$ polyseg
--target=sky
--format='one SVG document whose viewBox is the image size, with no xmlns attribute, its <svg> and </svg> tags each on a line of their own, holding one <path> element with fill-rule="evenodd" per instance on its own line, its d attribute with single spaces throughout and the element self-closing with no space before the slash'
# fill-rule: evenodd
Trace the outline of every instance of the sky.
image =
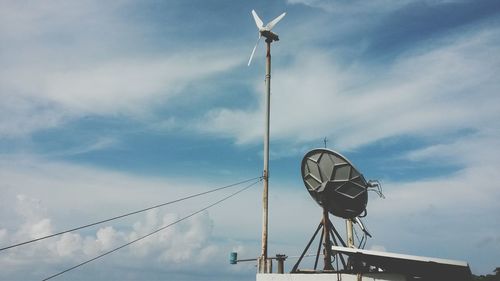
<svg viewBox="0 0 500 281">
<path fill-rule="evenodd" d="M 6 246 L 262 175 L 264 108 L 265 47 L 261 43 L 250 67 L 246 64 L 259 35 L 250 13 L 254 8 L 266 23 L 286 10 L 287 16 L 273 29 L 281 38 L 272 45 L 269 254 L 300 255 L 320 220 L 321 210 L 306 192 L 300 173 L 300 164 L 305 152 L 324 145 L 346 156 L 367 178 L 381 181 L 385 200 L 370 192 L 365 223 L 372 235 L 365 248 L 384 251 L 467 261 L 474 274 L 487 274 L 500 265 L 500 84 L 500 1 L 488 0 L 372 0 L 188 1 L 0 0 L 0 244 Z M 53 279 L 58 280 L 254 280 L 256 270 L 253 262 L 229 265 L 228 254 L 235 250 L 241 258 L 254 258 L 260 254 L 261 182 L 247 191 L 140 242 Z M 0 280 L 41 280 L 199 210 L 238 189 L 232 189 L 139 214 L 135 216 L 0 252 Z M 343 220 L 332 217 L 333 222 L 343 234 Z M 286 265 L 289 270 L 296 260 L 288 259 Z"/>
</svg>

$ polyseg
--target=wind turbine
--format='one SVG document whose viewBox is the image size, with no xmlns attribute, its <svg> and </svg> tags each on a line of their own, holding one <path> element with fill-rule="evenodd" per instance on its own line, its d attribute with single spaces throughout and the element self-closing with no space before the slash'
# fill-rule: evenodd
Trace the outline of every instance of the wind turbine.
<svg viewBox="0 0 500 281">
<path fill-rule="evenodd" d="M 259 29 L 259 37 L 255 46 L 254 47 L 248 63 L 249 67 L 257 47 L 260 41 L 261 37 L 265 37 L 267 45 L 266 60 L 266 68 L 265 85 L 266 91 L 265 106 L 266 110 L 265 121 L 264 144 L 264 154 L 263 183 L 263 209 L 262 232 L 262 250 L 261 255 L 258 259 L 258 273 L 270 273 L 271 269 L 270 261 L 267 255 L 268 245 L 268 204 L 269 154 L 270 117 L 270 96 L 271 64 L 271 55 L 270 48 L 273 41 L 279 41 L 279 36 L 271 31 L 274 26 L 287 14 L 283 13 L 264 26 L 263 22 L 254 10 L 252 10 L 252 14 L 258 29 Z"/>
<path fill-rule="evenodd" d="M 269 44 L 274 41 L 279 41 L 279 39 L 278 35 L 272 32 L 271 31 L 274 26 L 286 15 L 286 11 L 271 21 L 266 25 L 264 26 L 263 22 L 254 10 L 252 10 L 252 14 L 255 21 L 256 25 L 259 30 L 259 37 L 255 46 L 254 47 L 248 62 L 248 66 L 250 65 L 257 47 L 260 41 L 261 37 L 265 37 L 266 38 L 266 42 Z"/>
</svg>

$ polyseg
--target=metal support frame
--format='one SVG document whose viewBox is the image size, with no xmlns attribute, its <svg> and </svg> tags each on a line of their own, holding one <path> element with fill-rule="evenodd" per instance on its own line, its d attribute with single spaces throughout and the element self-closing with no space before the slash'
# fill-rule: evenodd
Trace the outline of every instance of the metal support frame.
<svg viewBox="0 0 500 281">
<path fill-rule="evenodd" d="M 336 271 L 338 272 L 347 270 L 347 264 L 342 254 L 332 252 L 332 244 L 339 247 L 339 241 L 342 246 L 346 247 L 346 244 L 336 229 L 331 222 L 329 218 L 328 211 L 325 216 L 325 212 L 322 219 L 314 233 L 294 266 L 291 271 L 291 273 L 298 273 L 302 271 L 298 268 L 302 260 L 305 256 L 311 245 L 320 231 L 322 229 L 321 233 L 319 243 L 316 254 L 314 267 L 314 271 L 316 271 L 318 265 L 319 257 L 321 254 L 321 249 L 323 245 L 324 264 L 325 262 L 322 272 L 332 272 Z M 340 270 L 340 267 L 335 269 L 332 265 L 332 257 L 339 258 L 343 266 L 343 270 Z"/>
<path fill-rule="evenodd" d="M 348 268 L 347 267 L 347 263 L 344 258 L 343 255 L 339 254 L 337 254 L 338 256 L 339 257 L 344 269 Z M 336 234 L 339 239 L 339 240 L 344 247 L 345 247 L 345 242 L 343 241 L 338 233 L 334 228 Z M 331 236 L 334 241 L 334 245 L 336 245 L 337 247 L 338 244 L 335 238 L 335 235 L 333 231 L 331 231 Z"/>
<path fill-rule="evenodd" d="M 321 249 L 321 247 L 323 244 L 323 240 L 324 232 L 321 232 L 321 237 L 320 237 L 317 250 L 316 255 L 314 267 L 314 270 L 317 270 L 318 263 Z"/>
<path fill-rule="evenodd" d="M 332 255 L 330 235 L 330 228 L 332 225 L 329 219 L 329 216 L 328 211 L 324 206 L 323 209 L 323 232 L 324 258 L 324 266 L 323 270 L 333 270 L 332 264 Z"/>
<path fill-rule="evenodd" d="M 322 229 L 323 225 L 323 221 L 321 221 L 313 235 L 306 246 L 301 255 L 294 266 L 291 271 L 292 273 L 297 272 L 298 272 L 298 267 L 300 263 L 305 255 L 310 246 L 314 240 L 319 231 Z M 318 253 L 316 259 L 318 259 L 320 254 Z"/>
</svg>

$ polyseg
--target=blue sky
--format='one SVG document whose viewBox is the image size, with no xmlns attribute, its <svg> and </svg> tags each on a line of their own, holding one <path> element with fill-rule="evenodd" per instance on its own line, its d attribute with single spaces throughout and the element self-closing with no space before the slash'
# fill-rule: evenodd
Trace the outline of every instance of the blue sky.
<svg viewBox="0 0 500 281">
<path fill-rule="evenodd" d="M 321 147 L 326 136 L 329 147 L 348 157 L 368 178 L 382 181 L 386 200 L 370 196 L 366 223 L 373 235 L 366 248 L 468 261 L 475 274 L 487 274 L 500 264 L 500 184 L 500 81 L 500 1 L 426 0 L 323 1 L 319 0 L 255 1 L 0 1 L 0 191 L 0 246 L 21 241 L 260 175 L 262 168 L 264 49 L 261 45 L 250 68 L 245 65 L 258 35 L 250 11 L 254 8 L 266 22 L 286 10 L 287 16 L 275 28 L 281 39 L 272 46 L 273 62 L 271 107 L 270 254 L 299 255 L 319 221 L 320 211 L 304 189 L 299 168 L 302 156 L 312 148 Z M 228 265 L 227 254 L 236 249 L 242 257 L 254 257 L 260 254 L 260 188 L 256 188 L 142 243 L 61 276 L 58 280 L 163 280 L 167 276 L 177 280 L 254 280 L 254 264 Z M 121 221 L 0 253 L 0 280 L 39 280 L 185 215 L 219 198 L 213 196 L 186 204 L 169 207 Z"/>
</svg>

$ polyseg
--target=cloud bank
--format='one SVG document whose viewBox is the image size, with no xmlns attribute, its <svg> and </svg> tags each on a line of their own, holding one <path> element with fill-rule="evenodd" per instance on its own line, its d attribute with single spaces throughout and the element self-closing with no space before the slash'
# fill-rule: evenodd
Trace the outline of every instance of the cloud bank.
<svg viewBox="0 0 500 281">
<path fill-rule="evenodd" d="M 500 70 L 500 61 L 490 55 L 497 50 L 500 31 L 496 29 L 469 31 L 468 35 L 457 35 L 452 39 L 445 40 L 431 49 L 417 49 L 403 54 L 382 69 L 377 66 L 352 65 L 347 67 L 335 64 L 335 53 L 309 50 L 303 55 L 297 55 L 298 59 L 285 69 L 277 69 L 273 75 L 272 118 L 273 138 L 277 140 L 294 140 L 304 142 L 320 139 L 325 135 L 334 141 L 334 145 L 340 149 L 352 149 L 384 139 L 404 135 L 423 136 L 444 135 L 466 129 L 482 131 L 491 128 L 492 121 L 499 118 L 496 106 L 500 102 L 495 90 L 499 85 L 492 75 Z M 257 142 L 260 138 L 262 111 L 262 107 L 255 111 L 223 108 L 215 109 L 207 114 L 207 123 L 202 126 L 207 132 L 233 138 L 239 143 Z"/>
</svg>

